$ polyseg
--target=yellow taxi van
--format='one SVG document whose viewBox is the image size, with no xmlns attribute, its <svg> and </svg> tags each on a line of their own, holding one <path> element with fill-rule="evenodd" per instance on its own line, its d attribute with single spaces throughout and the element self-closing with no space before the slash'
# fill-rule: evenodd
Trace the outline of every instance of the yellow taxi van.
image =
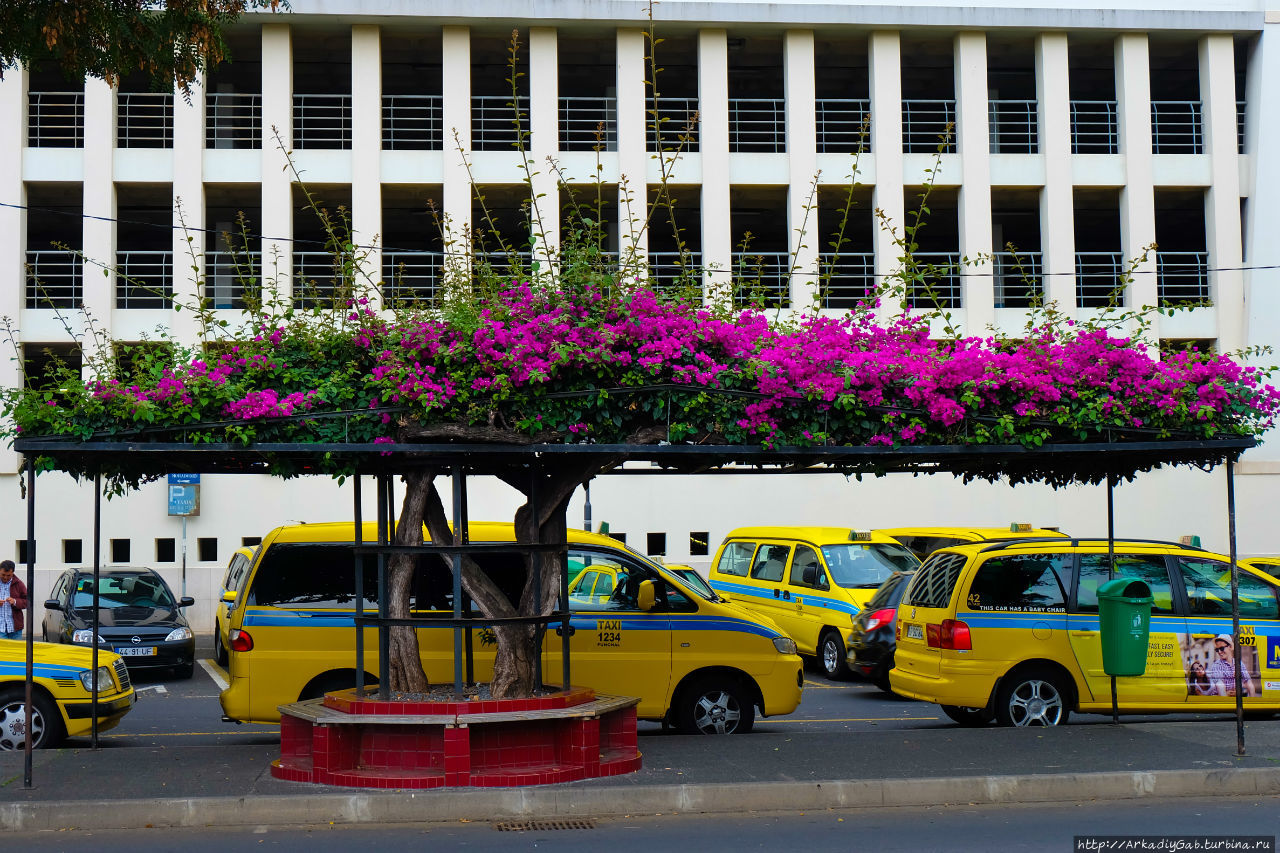
<svg viewBox="0 0 1280 853">
<path fill-rule="evenodd" d="M 570 656 L 573 683 L 603 692 L 638 697 L 637 716 L 701 733 L 745 733 L 752 728 L 757 708 L 763 717 L 790 713 L 799 705 L 804 672 L 793 641 L 773 623 L 710 594 L 608 536 L 570 529 L 568 559 L 595 573 L 590 593 L 571 597 Z M 273 530 L 263 540 L 229 608 L 229 685 L 220 698 L 226 720 L 249 722 L 278 722 L 279 706 L 352 686 L 356 679 L 353 523 L 291 525 Z M 424 555 L 416 574 L 411 606 L 418 614 L 452 615 L 452 569 L 436 555 Z M 442 628 L 422 628 L 417 631 L 425 673 L 433 683 L 453 682 L 453 631 Z M 521 556 L 491 553 L 475 557 L 499 586 L 518 596 L 526 574 Z M 474 522 L 468 529 L 472 543 L 514 542 L 512 524 Z M 494 653 L 484 631 L 477 631 L 473 673 L 479 682 L 491 679 Z M 561 673 L 562 644 L 555 625 L 544 644 L 543 672 Z M 366 556 L 363 563 L 364 609 L 376 611 L 376 557 Z M 376 683 L 378 668 L 376 629 L 364 630 L 366 683 Z M 364 524 L 363 541 L 376 543 L 376 523 Z M 611 591 L 596 586 L 599 577 L 607 577 Z"/>
<path fill-rule="evenodd" d="M 230 605 L 235 599 L 236 592 L 246 576 L 254 555 L 254 547 L 240 547 L 234 552 L 223 577 L 218 601 L 215 606 L 214 650 L 216 662 L 222 667 L 228 664 L 227 651 Z"/>
<path fill-rule="evenodd" d="M 57 746 L 65 737 L 87 736 L 92 732 L 93 690 L 98 689 L 98 730 L 102 732 L 113 729 L 135 704 L 136 695 L 123 659 L 109 650 L 99 648 L 96 678 L 93 668 L 92 649 L 87 647 L 35 641 L 33 645 L 32 749 Z M 25 717 L 26 641 L 0 639 L 0 751 L 24 749 L 26 741 Z"/>
<path fill-rule="evenodd" d="M 1035 538 L 1048 537 L 1065 538 L 1066 534 L 1054 528 L 1034 528 L 1030 523 L 1015 522 L 1006 527 L 982 527 L 944 526 L 879 528 L 876 532 L 891 536 L 913 552 L 920 560 L 924 560 L 934 551 L 942 548 L 969 542 L 1000 540 L 1014 538 Z"/>
<path fill-rule="evenodd" d="M 889 673 L 892 689 L 901 695 L 939 704 L 948 716 L 963 725 L 1055 725 L 1067 722 L 1070 712 L 1111 713 L 1110 677 L 1103 670 L 1097 587 L 1111 578 L 1108 540 L 1071 538 L 974 543 L 936 550 L 916 573 L 899 605 L 894 669 Z M 1280 580 L 1245 566 L 1238 573 L 1240 631 L 1232 631 L 1230 562 L 1226 557 L 1182 544 L 1141 540 L 1114 540 L 1114 577 L 1144 580 L 1153 595 L 1145 674 L 1116 679 L 1117 708 L 1127 713 L 1233 711 L 1235 707 L 1234 651 L 1239 646 L 1244 676 L 1241 687 L 1245 711 L 1262 714 L 1280 711 Z"/>
<path fill-rule="evenodd" d="M 827 677 L 838 680 L 850 676 L 844 637 L 852 630 L 852 619 L 893 572 L 916 569 L 920 562 L 909 550 L 887 535 L 872 531 L 830 527 L 739 527 L 728 534 L 715 555 L 709 573 L 710 586 L 723 597 L 770 619 L 794 639 L 801 655 L 815 658 Z"/>
</svg>

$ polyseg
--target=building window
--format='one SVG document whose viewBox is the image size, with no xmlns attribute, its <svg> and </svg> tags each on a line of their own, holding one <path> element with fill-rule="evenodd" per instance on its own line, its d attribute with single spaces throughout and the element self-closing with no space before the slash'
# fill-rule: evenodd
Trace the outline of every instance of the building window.
<svg viewBox="0 0 1280 853">
<path fill-rule="evenodd" d="M 111 539 L 110 546 L 111 562 L 117 564 L 128 564 L 131 560 L 131 540 L 127 539 Z"/>
<path fill-rule="evenodd" d="M 19 540 L 15 543 L 16 563 L 21 564 L 25 564 L 29 562 L 27 550 L 28 541 L 24 540 Z M 31 556 L 33 560 L 37 549 L 33 546 Z"/>
<path fill-rule="evenodd" d="M 82 363 L 81 351 L 78 344 L 45 343 L 25 343 L 23 347 L 23 366 L 25 383 L 28 388 L 40 390 L 58 387 L 66 377 L 79 377 Z"/>
<path fill-rule="evenodd" d="M 156 561 L 162 563 L 171 563 L 176 561 L 176 546 L 175 539 L 171 538 L 160 538 L 155 540 L 155 545 Z"/>
<path fill-rule="evenodd" d="M 198 538 L 197 542 L 198 560 L 202 562 L 214 562 L 218 560 L 218 542 L 217 538 L 211 537 L 206 538 Z"/>
<path fill-rule="evenodd" d="M 690 533 L 689 538 L 689 554 L 692 556 L 705 556 L 709 554 L 709 532 L 705 531 L 695 531 Z"/>
<path fill-rule="evenodd" d="M 78 539 L 67 539 L 62 541 L 63 562 L 71 564 L 83 562 L 83 553 L 82 540 Z"/>
<path fill-rule="evenodd" d="M 649 533 L 647 536 L 647 554 L 654 556 L 665 556 L 666 552 L 666 533 Z"/>
<path fill-rule="evenodd" d="M 247 536 L 241 538 L 242 547 L 257 547 L 261 542 L 261 537 L 257 536 Z"/>
</svg>

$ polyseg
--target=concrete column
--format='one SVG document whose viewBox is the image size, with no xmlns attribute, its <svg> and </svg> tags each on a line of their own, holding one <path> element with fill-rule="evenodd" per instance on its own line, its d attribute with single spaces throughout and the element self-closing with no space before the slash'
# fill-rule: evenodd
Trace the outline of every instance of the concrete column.
<svg viewBox="0 0 1280 853">
<path fill-rule="evenodd" d="M 874 158 L 876 181 L 873 193 L 872 207 L 883 214 L 885 222 L 875 222 L 874 245 L 874 269 L 877 282 L 883 282 L 891 275 L 901 269 L 900 259 L 902 252 L 895 240 L 894 232 L 901 236 L 905 225 L 904 168 L 902 137 L 901 45 L 899 32 L 872 32 L 869 38 L 869 71 L 871 124 L 870 129 L 871 151 Z M 898 305 L 882 305 L 882 312 L 888 314 L 897 313 Z"/>
<path fill-rule="evenodd" d="M 262 26 L 262 117 L 263 125 L 261 183 L 262 280 L 264 285 L 263 302 L 277 301 L 282 305 L 290 305 L 292 298 L 293 207 L 292 198 L 293 174 L 286 152 L 292 148 L 292 82 L 293 74 L 290 25 L 281 23 L 267 23 Z"/>
<path fill-rule="evenodd" d="M 28 91 L 28 75 L 26 69 L 18 66 L 6 69 L 4 77 L 0 81 L 0 198 L 16 206 L 0 208 L 0 317 L 12 318 L 21 339 L 21 318 L 25 301 L 27 236 L 26 191 L 22 176 L 23 155 L 26 143 Z M 6 358 L 0 359 L 0 387 L 17 388 L 23 383 L 23 365 L 11 351 Z M 11 474 L 19 471 L 19 455 L 3 444 L 0 448 L 0 474 Z"/>
<path fill-rule="evenodd" d="M 170 316 L 171 331 L 177 340 L 189 345 L 200 343 L 202 332 L 194 306 L 199 305 L 203 295 L 199 284 L 204 272 L 198 272 L 192 267 L 203 269 L 206 246 L 203 165 L 205 123 L 205 87 L 202 80 L 190 85 L 190 104 L 181 91 L 174 89 L 173 162 L 178 165 L 173 171 L 173 234 L 172 239 L 174 304 L 183 308 Z"/>
<path fill-rule="evenodd" d="M 731 220 L 728 133 L 728 83 L 727 32 L 721 29 L 701 30 L 698 35 L 699 93 L 699 158 L 702 166 L 701 217 L 702 260 L 707 271 L 705 279 L 705 299 L 709 302 L 730 300 L 733 268 L 732 252 L 735 236 L 731 230 Z"/>
<path fill-rule="evenodd" d="M 1040 196 L 1040 229 L 1045 298 L 1068 317 L 1075 317 L 1077 305 L 1075 271 L 1074 208 L 1071 157 L 1070 99 L 1068 70 L 1068 40 L 1065 33 L 1041 33 L 1036 40 L 1036 67 L 1039 139 L 1039 155 L 1044 164 L 1045 184 Z"/>
<path fill-rule="evenodd" d="M 558 57 L 557 30 L 546 27 L 532 27 L 530 31 L 529 76 L 530 102 L 529 119 L 530 137 L 530 186 L 534 201 L 534 227 L 537 238 L 534 248 L 534 257 L 541 271 L 551 272 L 555 270 L 560 240 L 560 208 L 558 182 L 550 161 L 557 154 L 559 147 L 558 84 Z"/>
<path fill-rule="evenodd" d="M 647 170 L 649 158 L 646 148 L 647 122 L 646 83 L 648 69 L 645 59 L 645 35 L 641 29 L 618 29 L 616 37 L 616 127 L 619 180 L 618 224 L 621 261 L 626 274 L 644 276 L 642 270 L 647 268 L 648 234 L 645 225 L 648 199 L 647 188 Z"/>
<path fill-rule="evenodd" d="M 111 331 L 116 287 L 116 194 L 113 176 L 113 164 L 116 147 L 116 91 L 101 80 L 90 78 L 85 80 L 83 196 L 82 248 L 84 259 L 82 327 L 79 332 L 86 365 L 95 358 Z M 86 366 L 86 377 L 91 373 Z"/>
<path fill-rule="evenodd" d="M 1216 306 L 1220 351 L 1235 351 L 1245 346 L 1243 272 L 1238 269 L 1242 264 L 1242 241 L 1240 211 L 1240 175 L 1236 120 L 1236 103 L 1233 37 L 1229 34 L 1213 34 L 1202 38 L 1199 44 L 1200 87 L 1206 152 L 1210 162 L 1211 181 L 1206 197 L 1206 232 L 1212 297 Z"/>
<path fill-rule="evenodd" d="M 957 149 L 963 163 L 963 179 L 958 196 L 958 228 L 959 250 L 963 257 L 978 259 L 1002 247 L 993 247 L 990 164 L 990 136 L 985 32 L 966 31 L 958 34 L 955 40 L 955 89 L 957 96 Z M 961 297 L 966 319 L 965 330 L 970 334 L 979 334 L 995 321 L 994 305 L 993 266 L 989 259 L 960 267 Z"/>
<path fill-rule="evenodd" d="M 358 277 L 353 290 L 357 295 L 369 298 L 371 303 L 381 305 L 380 286 L 382 279 L 382 253 L 385 246 L 383 234 L 381 183 L 381 151 L 382 147 L 380 26 L 360 24 L 352 26 L 351 38 L 352 110 L 351 188 L 353 240 L 363 258 L 360 264 L 362 274 Z"/>
<path fill-rule="evenodd" d="M 784 77 L 786 118 L 786 149 L 789 167 L 788 207 L 789 243 L 793 273 L 790 283 L 791 306 L 798 310 L 809 310 L 818 295 L 818 266 L 823 237 L 818 227 L 816 133 L 815 103 L 816 99 L 814 35 L 811 30 L 795 30 L 784 33 Z"/>
<path fill-rule="evenodd" d="M 443 153 L 443 207 L 446 280 L 455 280 L 458 275 L 469 279 L 469 271 L 472 188 L 466 164 L 471 148 L 471 85 L 470 30 L 463 26 L 444 26 L 442 30 L 443 75 L 444 83 L 442 102 Z"/>
<path fill-rule="evenodd" d="M 1122 249 L 1126 263 L 1136 260 L 1155 240 L 1154 196 L 1152 162 L 1150 75 L 1148 43 L 1146 33 L 1126 33 L 1116 38 L 1115 57 L 1120 151 L 1125 163 L 1126 182 L 1120 197 Z M 1153 250 L 1134 269 L 1134 278 L 1125 300 L 1126 307 L 1138 308 L 1157 305 L 1156 258 Z M 1159 319 L 1155 318 L 1152 334 L 1158 335 Z"/>
</svg>

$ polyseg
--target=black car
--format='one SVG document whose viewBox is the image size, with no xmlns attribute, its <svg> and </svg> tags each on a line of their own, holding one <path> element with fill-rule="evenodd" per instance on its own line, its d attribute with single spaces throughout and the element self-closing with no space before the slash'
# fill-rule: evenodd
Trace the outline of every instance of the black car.
<svg viewBox="0 0 1280 853">
<path fill-rule="evenodd" d="M 849 638 L 847 662 L 851 670 L 873 682 L 883 691 L 891 692 L 889 672 L 894 666 L 896 618 L 898 605 L 915 571 L 897 571 L 884 581 L 866 605 L 853 619 L 853 629 Z"/>
<path fill-rule="evenodd" d="M 99 571 L 99 644 L 121 655 L 130 670 L 171 668 L 179 678 L 190 678 L 194 672 L 195 652 L 194 635 L 181 609 L 195 604 L 190 596 L 176 600 L 163 578 L 151 568 L 111 567 Z M 58 578 L 53 590 L 53 597 L 46 601 L 43 625 L 43 640 L 90 646 L 92 639 L 94 580 L 92 571 L 67 570 Z"/>
</svg>

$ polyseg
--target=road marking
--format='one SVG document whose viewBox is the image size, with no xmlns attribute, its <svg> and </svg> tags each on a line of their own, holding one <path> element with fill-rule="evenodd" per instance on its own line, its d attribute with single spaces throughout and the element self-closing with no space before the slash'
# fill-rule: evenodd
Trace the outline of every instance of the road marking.
<svg viewBox="0 0 1280 853">
<path fill-rule="evenodd" d="M 803 686 L 807 689 L 844 689 L 856 686 L 854 683 L 834 683 L 813 681 L 806 679 Z"/>
<path fill-rule="evenodd" d="M 216 662 L 210 659 L 201 659 L 198 661 L 201 666 L 220 689 L 220 691 L 228 689 L 229 686 L 228 675 Z"/>
<path fill-rule="evenodd" d="M 150 686 L 135 687 L 135 693 L 141 693 L 153 690 L 160 694 L 167 694 L 167 689 L 162 685 L 148 685 Z"/>
<path fill-rule="evenodd" d="M 926 721 L 937 720 L 941 718 L 934 716 L 928 717 L 898 717 L 876 718 L 847 718 L 825 719 L 779 719 L 771 718 L 757 721 L 762 724 L 781 723 L 821 723 L 899 721 Z"/>
<path fill-rule="evenodd" d="M 278 726 L 263 724 L 244 724 L 248 725 L 262 725 L 267 727 L 259 729 L 250 729 L 242 730 L 238 729 L 223 731 L 163 733 L 128 734 L 100 735 L 101 738 L 129 739 L 128 738 L 144 739 L 148 737 L 177 737 L 200 736 L 245 735 L 257 735 L 278 733 Z"/>
</svg>

